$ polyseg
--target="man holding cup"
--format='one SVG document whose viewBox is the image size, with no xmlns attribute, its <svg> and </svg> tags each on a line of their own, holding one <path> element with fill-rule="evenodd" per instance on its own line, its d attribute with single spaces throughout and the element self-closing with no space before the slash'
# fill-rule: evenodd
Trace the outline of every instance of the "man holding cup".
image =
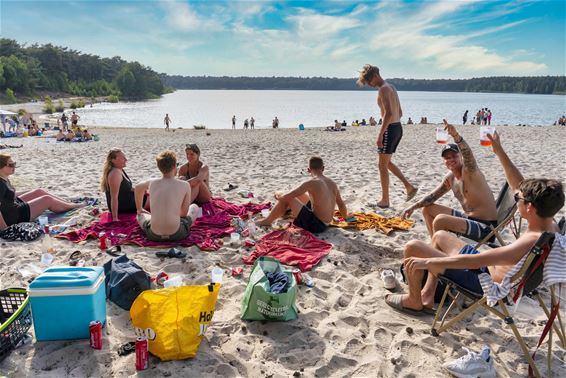
<svg viewBox="0 0 566 378">
<path fill-rule="evenodd" d="M 402 212 L 402 218 L 410 217 L 414 210 L 423 208 L 423 215 L 428 231 L 431 236 L 437 231 L 442 230 L 451 231 L 477 241 L 481 240 L 491 232 L 491 226 L 497 226 L 497 214 L 496 203 L 491 190 L 483 174 L 479 168 L 470 147 L 458 133 L 455 127 L 444 120 L 445 129 L 453 139 L 455 143 L 443 145 L 441 155 L 449 172 L 440 184 L 428 195 Z M 462 206 L 464 212 L 434 203 L 449 191 L 450 189 Z"/>
</svg>

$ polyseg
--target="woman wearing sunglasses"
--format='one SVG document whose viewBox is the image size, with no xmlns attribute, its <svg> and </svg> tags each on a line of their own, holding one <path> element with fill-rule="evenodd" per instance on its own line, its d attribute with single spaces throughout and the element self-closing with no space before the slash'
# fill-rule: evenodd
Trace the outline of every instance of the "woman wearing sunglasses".
<svg viewBox="0 0 566 378">
<path fill-rule="evenodd" d="M 79 204 L 68 202 L 50 194 L 41 189 L 37 189 L 23 192 L 16 192 L 7 177 L 15 173 L 16 163 L 9 154 L 0 154 L 0 231 L 12 225 L 23 222 L 30 222 L 47 210 L 58 213 L 85 206 L 85 204 Z"/>
<path fill-rule="evenodd" d="M 200 148 L 195 144 L 187 144 L 185 150 L 188 162 L 180 167 L 178 171 L 179 180 L 180 179 L 188 181 L 191 187 L 191 196 L 192 202 L 199 204 L 211 201 L 211 193 L 209 187 L 209 167 L 200 160 Z"/>
</svg>

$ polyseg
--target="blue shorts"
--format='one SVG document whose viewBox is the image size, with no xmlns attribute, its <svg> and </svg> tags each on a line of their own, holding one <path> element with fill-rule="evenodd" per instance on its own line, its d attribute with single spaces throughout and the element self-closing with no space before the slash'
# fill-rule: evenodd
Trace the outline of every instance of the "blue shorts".
<svg viewBox="0 0 566 378">
<path fill-rule="evenodd" d="M 467 226 L 466 231 L 460 235 L 464 236 L 472 240 L 479 241 L 484 239 L 492 230 L 492 226 L 494 229 L 497 225 L 497 220 L 491 221 L 481 220 L 481 219 L 470 217 L 466 214 L 457 210 L 452 209 L 452 216 L 462 218 L 466 220 Z M 496 239 L 494 234 L 487 242 L 492 242 Z"/>
<path fill-rule="evenodd" d="M 323 222 L 317 218 L 315 214 L 313 213 L 310 201 L 302 207 L 298 215 L 294 220 L 293 224 L 310 232 L 315 233 L 319 233 L 325 231 L 328 226 Z"/>
<path fill-rule="evenodd" d="M 484 294 L 479 280 L 478 275 L 482 273 L 490 274 L 486 267 L 483 267 L 479 269 L 447 269 L 442 275 L 447 278 L 453 281 L 459 285 L 475 293 Z M 460 250 L 459 254 L 463 255 L 464 254 L 477 254 L 481 253 L 470 245 L 466 245 Z"/>
</svg>

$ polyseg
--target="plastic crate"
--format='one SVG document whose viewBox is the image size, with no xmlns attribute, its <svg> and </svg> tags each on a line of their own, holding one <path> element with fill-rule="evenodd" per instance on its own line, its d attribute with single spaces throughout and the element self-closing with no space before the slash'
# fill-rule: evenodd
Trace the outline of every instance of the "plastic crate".
<svg viewBox="0 0 566 378">
<path fill-rule="evenodd" d="M 5 290 L 0 291 L 0 361 L 2 361 L 10 352 L 20 342 L 32 325 L 32 320 L 30 304 L 26 288 L 10 288 Z"/>
</svg>

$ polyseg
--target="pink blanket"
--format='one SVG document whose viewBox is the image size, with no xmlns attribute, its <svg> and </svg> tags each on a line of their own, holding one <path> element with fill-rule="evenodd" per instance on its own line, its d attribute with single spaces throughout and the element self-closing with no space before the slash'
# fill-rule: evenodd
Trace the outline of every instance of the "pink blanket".
<svg viewBox="0 0 566 378">
<path fill-rule="evenodd" d="M 212 198 L 211 202 L 202 205 L 203 216 L 197 219 L 191 228 L 189 236 L 185 240 L 166 242 L 156 242 L 148 240 L 136 220 L 136 214 L 120 214 L 120 221 L 113 222 L 110 213 L 106 212 L 100 215 L 100 220 L 85 228 L 58 235 L 58 237 L 67 239 L 74 242 L 79 242 L 91 238 L 96 239 L 102 231 L 109 237 L 113 245 L 132 244 L 144 247 L 165 247 L 197 245 L 201 250 L 217 250 L 222 246 L 222 241 L 218 240 L 234 231 L 230 224 L 232 217 L 244 215 L 248 213 L 257 213 L 264 209 L 270 208 L 270 203 L 260 204 L 254 204 L 250 203 L 242 205 L 230 203 L 221 198 Z"/>
<path fill-rule="evenodd" d="M 329 254 L 332 248 L 332 244 L 317 238 L 309 232 L 295 226 L 292 226 L 286 229 L 274 231 L 266 235 L 256 243 L 254 252 L 249 256 L 244 256 L 242 261 L 246 264 L 253 264 L 258 257 L 263 256 L 269 256 L 274 258 L 287 265 L 298 266 L 302 272 L 311 270 L 313 266 L 317 265 L 323 257 Z"/>
</svg>

